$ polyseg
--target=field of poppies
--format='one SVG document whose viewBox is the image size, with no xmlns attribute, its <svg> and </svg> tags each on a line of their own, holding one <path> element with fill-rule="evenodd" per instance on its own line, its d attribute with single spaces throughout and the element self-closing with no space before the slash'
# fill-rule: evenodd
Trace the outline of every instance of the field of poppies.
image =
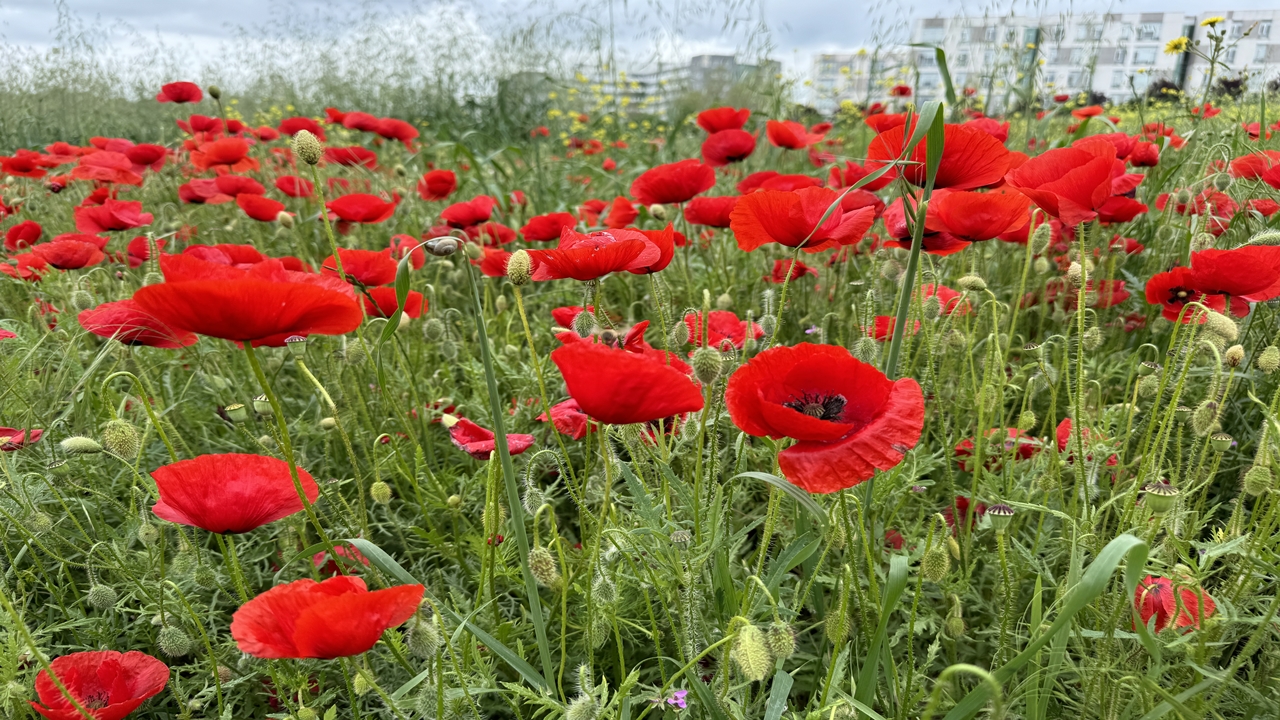
<svg viewBox="0 0 1280 720">
<path fill-rule="evenodd" d="M 847 107 L 831 122 L 797 122 L 774 109 L 715 107 L 675 118 L 571 93 L 514 144 L 493 148 L 350 107 L 245 122 L 218 88 L 166 83 L 148 107 L 168 136 L 66 138 L 45 146 L 0 148 L 0 191 L 0 705 L 6 718 L 248 718 L 796 719 L 1269 717 L 1280 713 L 1280 492 L 1280 203 L 1280 158 L 1265 95 L 1217 106 L 1182 96 L 1105 109 L 1063 95 L 1026 114 L 988 118 L 967 93 L 955 101 Z"/>
</svg>

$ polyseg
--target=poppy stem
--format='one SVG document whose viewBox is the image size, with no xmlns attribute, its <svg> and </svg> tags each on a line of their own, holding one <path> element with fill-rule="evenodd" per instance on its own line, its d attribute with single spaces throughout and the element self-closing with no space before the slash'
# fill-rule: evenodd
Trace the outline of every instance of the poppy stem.
<svg viewBox="0 0 1280 720">
<path fill-rule="evenodd" d="M 107 383 L 117 377 L 127 377 L 132 380 L 140 396 L 140 401 L 152 424 L 166 447 L 171 462 L 178 462 L 179 459 L 172 444 L 164 430 L 153 408 L 149 394 L 139 377 L 127 371 L 122 371 L 111 374 L 103 382 L 101 386 L 105 389 Z"/>
<path fill-rule="evenodd" d="M 350 282 L 344 271 L 335 235 L 328 217 L 328 211 L 324 193 L 316 165 L 310 165 L 314 188 L 320 201 L 320 214 L 335 262 L 335 267 L 340 278 L 345 282 Z"/>
<path fill-rule="evenodd" d="M 537 351 L 532 332 L 528 321 L 521 287 L 513 286 L 516 304 L 530 352 L 538 382 L 542 407 L 553 434 L 564 458 L 564 465 L 569 475 L 569 482 L 566 486 L 577 505 L 582 508 L 582 503 L 572 488 L 577 481 L 569 454 L 564 439 L 552 417 L 542 360 Z"/>
<path fill-rule="evenodd" d="M 776 314 L 774 327 L 769 339 L 769 346 L 772 347 L 777 344 L 777 339 L 781 331 L 782 316 L 786 305 L 787 295 L 791 279 L 796 274 L 796 266 L 803 243 L 794 247 L 790 261 L 785 273 Z"/>
<path fill-rule="evenodd" d="M 907 266 L 901 286 L 893 325 L 890 329 L 891 335 L 890 348 L 885 367 L 885 373 L 891 380 L 897 378 L 897 367 L 903 339 L 907 333 L 906 326 L 913 291 L 919 266 L 925 222 L 931 187 L 927 188 L 924 199 L 919 202 L 913 231 L 911 248 Z"/>
<path fill-rule="evenodd" d="M 86 710 L 79 700 L 74 697 L 55 673 L 50 663 L 40 650 L 22 618 L 16 611 L 5 591 L 5 584 L 0 583 L 0 603 L 8 613 L 31 652 L 41 666 L 45 674 L 53 683 L 58 690 L 80 714 L 84 718 L 88 720 L 95 720 L 93 715 Z"/>
</svg>

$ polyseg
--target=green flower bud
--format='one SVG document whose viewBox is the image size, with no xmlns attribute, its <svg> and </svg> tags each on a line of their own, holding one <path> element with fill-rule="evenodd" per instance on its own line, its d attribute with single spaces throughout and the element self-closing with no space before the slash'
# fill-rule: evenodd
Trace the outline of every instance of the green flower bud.
<svg viewBox="0 0 1280 720">
<path fill-rule="evenodd" d="M 319 715 L 317 711 L 309 707 L 300 707 L 295 716 L 296 720 L 319 720 Z"/>
<path fill-rule="evenodd" d="M 596 326 L 595 319 L 592 313 L 586 310 L 584 310 L 576 315 L 571 323 L 573 331 L 582 338 L 591 335 Z"/>
<path fill-rule="evenodd" d="M 131 460 L 137 456 L 140 450 L 140 437 L 136 428 L 126 421 L 117 419 L 108 422 L 102 429 L 102 444 L 111 453 L 127 460 Z"/>
<path fill-rule="evenodd" d="M 776 620 L 768 628 L 766 634 L 766 643 L 772 656 L 778 659 L 787 659 L 795 653 L 796 647 L 795 631 L 786 623 L 780 620 Z"/>
<path fill-rule="evenodd" d="M 214 568 L 206 564 L 200 564 L 196 566 L 193 575 L 193 579 L 197 586 L 206 589 L 212 589 L 218 586 L 217 574 Z"/>
<path fill-rule="evenodd" d="M 407 646 L 411 653 L 417 657 L 426 659 L 433 658 L 443 643 L 442 635 L 432 620 L 424 618 L 420 615 L 415 615 L 410 628 L 407 640 Z"/>
<path fill-rule="evenodd" d="M 1280 368 L 1280 347 L 1269 345 L 1258 355 L 1255 361 L 1255 366 L 1265 374 L 1271 374 Z"/>
<path fill-rule="evenodd" d="M 164 655 L 173 658 L 179 658 L 189 654 L 191 647 L 191 640 L 183 630 L 175 626 L 169 625 L 162 628 L 157 637 L 157 646 Z"/>
<path fill-rule="evenodd" d="M 376 481 L 370 487 L 370 496 L 377 504 L 385 505 L 389 503 L 392 497 L 392 491 L 388 484 L 382 481 Z"/>
<path fill-rule="evenodd" d="M 768 337 L 772 337 L 776 328 L 776 318 L 770 314 L 761 317 L 759 324 L 764 335 Z"/>
<path fill-rule="evenodd" d="M 668 214 L 666 206 L 662 204 L 654 203 L 656 204 L 649 205 L 647 209 L 651 217 L 661 222 L 668 220 Z"/>
<path fill-rule="evenodd" d="M 1049 272 L 1051 268 L 1051 264 L 1049 260 L 1042 256 L 1034 258 L 1033 264 L 1033 268 L 1037 275 L 1043 275 Z"/>
<path fill-rule="evenodd" d="M 745 678 L 753 682 L 764 680 L 772 669 L 773 661 L 764 633 L 753 624 L 747 624 L 740 628 L 731 653 L 732 658 Z"/>
<path fill-rule="evenodd" d="M 1034 427 L 1037 421 L 1036 414 L 1031 410 L 1024 410 L 1019 415 L 1017 422 L 1017 428 L 1022 431 L 1029 431 Z"/>
<path fill-rule="evenodd" d="M 299 131 L 293 136 L 292 145 L 293 154 L 305 163 L 314 166 L 319 162 L 323 155 L 323 148 L 317 137 L 309 131 L 304 129 Z"/>
<path fill-rule="evenodd" d="M 1213 178 L 1213 185 L 1215 189 L 1221 192 L 1225 192 L 1232 184 L 1233 180 L 1229 174 L 1225 173 L 1217 173 Z"/>
<path fill-rule="evenodd" d="M 507 266 L 507 277 L 509 282 L 516 287 L 521 287 L 530 281 L 533 272 L 532 257 L 525 249 L 519 249 L 509 258 Z"/>
<path fill-rule="evenodd" d="M 61 450 L 68 455 L 74 455 L 93 454 L 102 452 L 103 446 L 94 439 L 82 436 L 72 436 L 61 440 L 60 445 Z"/>
<path fill-rule="evenodd" d="M 873 337 L 863 336 L 854 342 L 852 350 L 853 356 L 862 362 L 873 366 L 877 363 L 880 349 L 878 344 Z"/>
<path fill-rule="evenodd" d="M 158 528 L 153 524 L 149 522 L 144 522 L 138 529 L 136 534 L 139 541 L 144 547 L 151 547 L 156 543 L 159 538 L 160 532 Z"/>
<path fill-rule="evenodd" d="M 1047 250 L 1052 238 L 1052 228 L 1048 222 L 1037 225 L 1032 233 L 1029 241 L 1033 255 L 1041 255 Z"/>
<path fill-rule="evenodd" d="M 95 302 L 93 296 L 88 291 L 81 289 L 74 290 L 70 297 L 71 305 L 76 309 L 81 311 L 89 309 L 95 306 Z"/>
<path fill-rule="evenodd" d="M 998 533 L 1003 533 L 1010 524 L 1015 513 L 1012 507 L 1002 503 L 990 506 L 987 510 L 987 514 L 991 527 Z"/>
<path fill-rule="evenodd" d="M 531 549 L 528 555 L 528 561 L 531 574 L 539 584 L 547 588 L 556 589 L 560 586 L 562 578 L 556 561 L 551 552 L 540 544 Z"/>
<path fill-rule="evenodd" d="M 565 720 L 597 720 L 600 712 L 600 708 L 598 703 L 595 698 L 587 694 L 582 694 L 575 698 L 569 705 L 565 712 Z"/>
<path fill-rule="evenodd" d="M 720 352 L 710 347 L 700 347 L 693 355 L 691 364 L 693 369 L 694 377 L 701 383 L 705 385 L 711 384 L 719 377 L 723 364 Z"/>
<path fill-rule="evenodd" d="M 617 596 L 616 585 L 603 575 L 599 575 L 595 579 L 592 586 L 592 594 L 594 601 L 604 605 L 611 605 L 616 602 Z"/>
<path fill-rule="evenodd" d="M 1205 400 L 1197 406 L 1191 416 L 1191 424 L 1194 434 L 1199 437 L 1204 437 L 1215 431 L 1218 424 L 1217 419 L 1218 403 L 1212 400 Z"/>
<path fill-rule="evenodd" d="M 941 315 L 942 307 L 941 302 L 936 295 L 930 295 L 923 300 L 922 307 L 922 315 L 927 320 L 935 320 Z"/>
<path fill-rule="evenodd" d="M 94 583 L 90 588 L 86 596 L 86 601 L 90 607 L 99 610 L 105 610 L 114 606 L 118 599 L 118 594 L 113 588 L 107 585 L 99 584 Z"/>
<path fill-rule="evenodd" d="M 949 573 L 951 562 L 951 557 L 944 545 L 940 543 L 929 547 L 921 558 L 920 571 L 923 578 L 931 582 L 938 583 Z"/>
<path fill-rule="evenodd" d="M 1243 488 L 1246 493 L 1251 496 L 1257 496 L 1267 492 L 1273 487 L 1274 482 L 1273 473 L 1269 467 L 1258 465 L 1253 465 L 1245 474 L 1243 480 Z"/>
<path fill-rule="evenodd" d="M 1082 345 L 1085 350 L 1091 352 L 1100 347 L 1103 342 L 1103 336 L 1100 329 L 1096 327 L 1091 327 L 1086 330 L 1082 338 Z"/>
<path fill-rule="evenodd" d="M 432 342 L 437 341 L 443 337 L 445 333 L 445 325 L 440 319 L 432 317 L 424 321 L 422 328 L 424 339 Z"/>
<path fill-rule="evenodd" d="M 1228 348 L 1223 355 L 1223 361 L 1226 366 L 1232 368 L 1238 367 L 1243 361 L 1245 356 L 1245 351 L 1241 345 L 1237 344 Z"/>
<path fill-rule="evenodd" d="M 1222 314 L 1211 310 L 1206 317 L 1204 326 L 1207 331 L 1216 335 L 1228 342 L 1234 342 L 1238 337 L 1238 327 L 1234 321 Z"/>
<path fill-rule="evenodd" d="M 981 292 L 987 289 L 987 285 L 984 279 L 974 274 L 971 274 L 960 277 L 956 284 L 963 290 L 970 292 Z"/>
<path fill-rule="evenodd" d="M 207 87 L 207 91 L 211 98 L 216 100 L 220 100 L 222 93 L 220 87 L 212 84 Z"/>
<path fill-rule="evenodd" d="M 717 297 L 715 303 L 718 310 L 726 311 L 731 309 L 733 306 L 733 298 L 729 293 L 725 292 Z"/>
<path fill-rule="evenodd" d="M 366 677 L 365 673 L 358 671 L 353 679 L 353 690 L 357 696 L 363 696 L 371 689 L 371 685 L 369 681 Z"/>
</svg>

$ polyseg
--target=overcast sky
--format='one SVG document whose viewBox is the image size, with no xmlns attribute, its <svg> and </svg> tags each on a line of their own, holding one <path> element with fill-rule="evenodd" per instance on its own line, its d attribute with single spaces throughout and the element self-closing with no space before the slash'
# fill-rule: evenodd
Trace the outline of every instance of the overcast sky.
<svg viewBox="0 0 1280 720">
<path fill-rule="evenodd" d="M 1024 12 L 1033 6 L 1047 13 L 1077 11 L 1100 12 L 1182 11 L 1192 13 L 1218 9 L 1196 0 L 914 0 L 454 0 L 451 4 L 468 8 L 482 26 L 505 22 L 509 25 L 546 13 L 579 11 L 587 22 L 605 23 L 610 2 L 618 14 L 614 20 L 630 28 L 648 26 L 649 43 L 656 34 L 667 38 L 668 53 L 727 52 L 743 48 L 747 37 L 762 37 L 751 29 L 766 25 L 773 56 L 792 69 L 807 68 L 812 53 L 853 48 L 871 42 L 876 20 L 900 23 L 914 17 L 965 12 L 970 14 Z M 112 43 L 131 31 L 161 38 L 172 46 L 205 53 L 242 31 L 280 24 L 281 19 L 291 16 L 326 20 L 330 26 L 344 13 L 373 12 L 395 17 L 434 5 L 435 0 L 153 0 L 0 0 L 0 37 L 10 45 L 46 47 L 52 43 L 60 6 L 93 29 L 114 28 Z M 1229 9 L 1261 9 L 1275 6 L 1275 0 L 1228 0 Z"/>
</svg>

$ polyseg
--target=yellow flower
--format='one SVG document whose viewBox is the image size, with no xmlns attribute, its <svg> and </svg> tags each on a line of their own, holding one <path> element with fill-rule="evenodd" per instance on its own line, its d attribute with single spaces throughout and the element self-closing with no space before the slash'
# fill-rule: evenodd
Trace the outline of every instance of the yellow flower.
<svg viewBox="0 0 1280 720">
<path fill-rule="evenodd" d="M 1214 16 L 1205 19 L 1199 23 L 1201 27 L 1212 27 L 1222 22 L 1224 22 L 1225 18 L 1218 16 Z"/>
<path fill-rule="evenodd" d="M 1175 55 L 1184 53 L 1188 50 L 1189 40 L 1186 36 L 1174 38 L 1168 41 L 1164 49 L 1164 53 L 1170 55 Z"/>
<path fill-rule="evenodd" d="M 548 99 L 553 99 L 551 100 L 557 99 L 558 95 L 559 94 L 555 92 L 551 92 L 547 94 Z"/>
</svg>

